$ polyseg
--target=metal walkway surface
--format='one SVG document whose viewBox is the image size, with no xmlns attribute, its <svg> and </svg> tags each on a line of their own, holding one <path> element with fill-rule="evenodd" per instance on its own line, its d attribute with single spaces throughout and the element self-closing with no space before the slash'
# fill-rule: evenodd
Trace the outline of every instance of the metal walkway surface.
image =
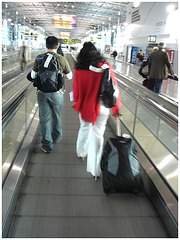
<svg viewBox="0 0 180 240">
<path fill-rule="evenodd" d="M 69 101 L 69 93 L 72 87 L 72 81 L 66 81 L 66 92 L 64 96 L 64 104 L 62 112 L 62 118 L 63 140 L 54 146 L 51 154 L 44 154 L 40 149 L 40 134 L 38 134 L 36 140 L 29 163 L 26 176 L 19 196 L 10 230 L 8 236 L 10 238 L 55 238 L 59 237 L 64 238 L 107 238 L 116 237 L 121 238 L 125 237 L 134 238 L 161 238 L 168 237 L 167 233 L 160 220 L 151 203 L 144 193 L 136 194 L 115 194 L 107 195 L 103 193 L 102 182 L 101 178 L 95 181 L 91 174 L 86 172 L 86 159 L 84 162 L 76 156 L 76 142 L 79 126 L 78 114 L 70 107 L 74 104 Z M 105 134 L 105 143 L 107 138 L 114 136 L 112 129 L 108 125 Z"/>
</svg>

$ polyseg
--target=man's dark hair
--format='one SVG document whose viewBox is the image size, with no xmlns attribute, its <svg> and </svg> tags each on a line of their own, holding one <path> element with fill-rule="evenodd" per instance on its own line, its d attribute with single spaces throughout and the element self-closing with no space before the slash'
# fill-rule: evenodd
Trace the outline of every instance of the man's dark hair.
<svg viewBox="0 0 180 240">
<path fill-rule="evenodd" d="M 82 49 L 81 50 L 77 57 L 77 61 L 75 65 L 75 69 L 81 69 L 88 70 L 90 65 L 93 65 L 94 67 L 98 67 L 99 62 L 105 62 L 105 60 L 101 55 L 100 53 L 96 48 L 91 42 L 85 42 Z"/>
<path fill-rule="evenodd" d="M 58 39 L 57 38 L 53 36 L 48 36 L 50 37 L 47 37 L 46 41 L 46 45 L 47 49 L 56 49 L 58 45 Z"/>
</svg>

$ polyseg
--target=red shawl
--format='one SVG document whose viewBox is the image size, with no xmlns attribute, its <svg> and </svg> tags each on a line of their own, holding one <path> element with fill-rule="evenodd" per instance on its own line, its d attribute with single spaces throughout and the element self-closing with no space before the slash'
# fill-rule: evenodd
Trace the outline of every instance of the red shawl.
<svg viewBox="0 0 180 240">
<path fill-rule="evenodd" d="M 91 122 L 94 124 L 98 115 L 99 115 L 99 90 L 103 73 L 101 72 L 96 72 L 89 70 L 87 70 L 75 69 L 74 73 L 73 84 L 73 98 L 76 103 L 76 104 L 72 106 L 76 111 L 81 113 L 81 116 L 84 121 Z M 119 111 L 120 105 L 120 95 L 119 93 L 116 106 L 112 108 L 114 116 L 117 117 L 117 112 Z M 116 85 L 117 87 L 118 85 L 112 67 L 112 66 L 108 64 L 110 68 L 112 78 Z M 104 64 L 102 63 L 98 65 L 100 67 Z"/>
</svg>

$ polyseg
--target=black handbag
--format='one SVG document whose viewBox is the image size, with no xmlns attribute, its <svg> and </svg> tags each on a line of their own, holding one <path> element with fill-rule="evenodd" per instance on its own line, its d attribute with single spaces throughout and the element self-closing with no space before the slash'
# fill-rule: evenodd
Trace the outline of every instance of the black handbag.
<svg viewBox="0 0 180 240">
<path fill-rule="evenodd" d="M 119 91 L 118 90 L 111 76 L 109 68 L 106 68 L 103 73 L 102 79 L 100 87 L 100 96 L 106 108 L 111 108 L 115 106 L 116 106 L 117 99 Z"/>
</svg>

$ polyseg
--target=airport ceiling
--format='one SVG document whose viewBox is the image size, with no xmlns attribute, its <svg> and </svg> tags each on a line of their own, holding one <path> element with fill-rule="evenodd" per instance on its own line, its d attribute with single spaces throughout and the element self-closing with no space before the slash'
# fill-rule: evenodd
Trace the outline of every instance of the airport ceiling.
<svg viewBox="0 0 180 240">
<path fill-rule="evenodd" d="M 60 39 L 60 32 L 71 32 L 71 39 L 80 39 L 86 36 L 87 32 L 92 31 L 96 31 L 99 27 L 99 31 L 102 27 L 107 28 L 110 26 L 117 26 L 118 22 L 120 23 L 125 22 L 127 10 L 128 2 L 112 2 L 114 1 L 106 2 L 58 2 L 54 1 L 50 2 L 22 2 L 2 2 L 2 18 L 10 18 L 14 22 L 19 23 L 26 26 L 29 26 L 34 29 L 39 28 L 39 29 L 43 28 L 47 35 L 53 35 Z M 72 29 L 54 28 L 52 25 L 53 14 L 64 15 L 76 15 L 76 29 Z"/>
</svg>

